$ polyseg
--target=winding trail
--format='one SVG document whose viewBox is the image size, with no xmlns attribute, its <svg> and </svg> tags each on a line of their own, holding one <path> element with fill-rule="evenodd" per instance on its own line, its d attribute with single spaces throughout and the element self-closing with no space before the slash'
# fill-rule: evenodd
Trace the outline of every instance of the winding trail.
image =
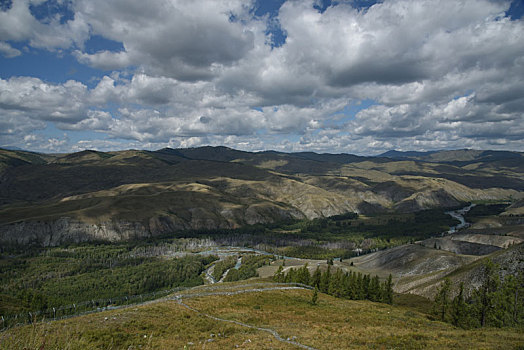
<svg viewBox="0 0 524 350">
<path fill-rule="evenodd" d="M 233 323 L 234 324 L 252 329 L 269 333 L 278 341 L 294 345 L 300 348 L 311 350 L 317 350 L 317 349 L 300 343 L 289 338 L 284 338 L 276 331 L 269 328 L 259 327 L 238 321 L 220 318 L 215 316 L 204 313 L 184 303 L 180 294 L 170 298 L 187 309 L 205 317 L 221 322 Z M 189 298 L 205 296 L 220 295 L 234 295 L 248 293 L 281 290 L 311 289 L 311 286 L 288 286 L 276 287 L 256 288 L 244 290 L 203 293 L 198 293 L 185 296 L 185 298 Z"/>
</svg>

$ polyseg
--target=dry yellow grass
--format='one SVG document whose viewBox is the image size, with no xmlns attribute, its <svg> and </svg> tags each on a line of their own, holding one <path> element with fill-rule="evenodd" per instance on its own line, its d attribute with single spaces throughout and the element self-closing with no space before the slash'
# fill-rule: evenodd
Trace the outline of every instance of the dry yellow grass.
<svg viewBox="0 0 524 350">
<path fill-rule="evenodd" d="M 311 305 L 311 290 L 286 290 L 257 292 L 234 295 L 215 295 L 183 299 L 184 303 L 203 313 L 224 319 L 239 321 L 251 325 L 274 330 L 284 338 L 291 338 L 302 344 L 318 349 L 507 349 L 516 349 L 524 343 L 524 336 L 520 329 L 495 329 L 463 330 L 444 323 L 431 321 L 424 315 L 413 309 L 363 301 L 350 301 L 319 294 L 318 305 Z M 296 349 L 296 346 L 279 341 L 269 333 L 235 324 L 215 320 L 187 309 L 175 301 L 163 301 L 141 306 L 88 315 L 71 319 L 16 328 L 0 334 L 0 348 L 5 349 L 210 349 L 229 349 L 234 348 L 249 349 Z"/>
</svg>

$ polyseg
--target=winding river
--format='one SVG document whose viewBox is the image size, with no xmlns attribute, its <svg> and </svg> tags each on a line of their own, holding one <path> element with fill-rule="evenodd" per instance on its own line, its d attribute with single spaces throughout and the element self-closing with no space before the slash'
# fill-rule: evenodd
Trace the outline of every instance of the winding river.
<svg viewBox="0 0 524 350">
<path fill-rule="evenodd" d="M 445 233 L 450 234 L 455 233 L 461 229 L 464 228 L 468 227 L 470 224 L 465 221 L 464 215 L 472 209 L 475 205 L 476 204 L 471 204 L 459 210 L 445 212 L 447 214 L 461 222 L 457 225 L 452 227 Z"/>
</svg>

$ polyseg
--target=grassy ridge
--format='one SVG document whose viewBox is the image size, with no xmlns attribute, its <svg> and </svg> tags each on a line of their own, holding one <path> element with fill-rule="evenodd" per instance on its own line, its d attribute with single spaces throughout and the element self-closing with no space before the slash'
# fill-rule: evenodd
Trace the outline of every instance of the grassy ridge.
<svg viewBox="0 0 524 350">
<path fill-rule="evenodd" d="M 275 330 L 284 338 L 291 338 L 303 344 L 319 349 L 350 349 L 365 348 L 434 349 L 438 348 L 477 349 L 517 349 L 524 341 L 524 337 L 519 329 L 502 329 L 463 330 L 444 323 L 431 321 L 422 313 L 408 307 L 387 305 L 365 301 L 350 301 L 336 298 L 320 293 L 316 306 L 310 303 L 312 291 L 300 290 L 272 291 L 225 296 L 212 296 L 184 299 L 185 303 L 205 314 Z M 292 345 L 276 341 L 269 333 L 211 319 L 191 311 L 174 302 L 160 302 L 142 306 L 110 311 L 66 320 L 12 329 L 0 335 L 0 347 L 12 349 L 38 348 L 45 342 L 45 349 L 126 349 L 130 348 L 155 349 L 176 349 L 188 348 L 223 349 L 239 347 L 253 349 L 297 349 Z"/>
</svg>

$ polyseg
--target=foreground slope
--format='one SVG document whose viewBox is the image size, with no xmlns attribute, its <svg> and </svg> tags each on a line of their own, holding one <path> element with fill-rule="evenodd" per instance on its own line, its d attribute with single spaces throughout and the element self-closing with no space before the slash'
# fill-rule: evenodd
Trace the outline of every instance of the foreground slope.
<svg viewBox="0 0 524 350">
<path fill-rule="evenodd" d="M 128 349 L 132 348 L 155 349 L 194 348 L 217 349 L 232 348 L 255 349 L 296 349 L 300 348 L 321 349 L 356 349 L 365 348 L 440 349 L 449 348 L 472 349 L 515 349 L 524 342 L 523 333 L 516 329 L 497 329 L 463 330 L 444 323 L 429 320 L 426 315 L 411 308 L 363 301 L 351 301 L 320 294 L 316 306 L 310 303 L 312 291 L 305 289 L 280 289 L 276 284 L 247 282 L 219 286 L 197 288 L 189 292 L 180 293 L 177 298 L 114 310 L 58 321 L 15 328 L 0 334 L 0 347 L 14 349 L 33 348 L 58 349 Z"/>
</svg>

